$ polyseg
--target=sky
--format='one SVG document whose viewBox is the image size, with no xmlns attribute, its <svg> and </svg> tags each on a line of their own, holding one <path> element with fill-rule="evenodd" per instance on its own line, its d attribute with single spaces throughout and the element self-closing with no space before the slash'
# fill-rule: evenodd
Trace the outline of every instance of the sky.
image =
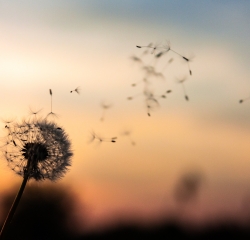
<svg viewBox="0 0 250 240">
<path fill-rule="evenodd" d="M 4 141 L 6 120 L 16 121 L 30 117 L 30 111 L 42 110 L 38 113 L 45 117 L 52 109 L 59 117 L 52 119 L 64 128 L 71 140 L 74 156 L 70 170 L 62 180 L 55 184 L 70 184 L 78 197 L 79 219 L 87 219 L 88 225 L 79 228 L 96 229 L 112 225 L 118 219 L 144 224 L 152 224 L 175 214 L 179 220 L 196 224 L 215 222 L 223 218 L 234 218 L 240 222 L 246 217 L 242 204 L 250 193 L 250 166 L 249 151 L 250 129 L 250 104 L 247 100 L 240 104 L 238 100 L 250 97 L 249 43 L 250 37 L 250 3 L 246 1 L 129 1 L 106 0 L 102 1 L 59 0 L 51 1 L 21 1 L 0 1 L 0 95 L 2 99 L 0 116 L 2 120 L 1 140 Z M 0 180 L 1 192 L 8 191 L 13 187 L 5 182 L 21 183 L 21 178 L 9 169 L 5 159 L 0 157 Z M 176 193 L 191 179 L 195 179 L 187 200 Z M 101 144 L 97 140 L 89 142 L 93 132 L 106 139 Z M 165 53 L 161 58 L 157 59 L 157 53 L 165 50 L 168 42 L 173 50 Z M 148 46 L 151 42 L 156 48 L 154 52 L 152 48 L 137 48 L 136 46 Z M 156 74 L 150 74 L 145 67 L 152 66 Z M 146 104 L 147 93 L 154 97 Z M 116 143 L 108 142 L 117 136 Z M 49 88 L 53 91 L 52 100 L 49 92 Z M 87 205 L 87 213 L 81 209 Z M 75 90 L 78 86 L 80 90 L 79 95 Z M 184 84 L 177 82 L 185 78 Z M 189 62 L 185 61 L 181 56 L 188 58 Z M 135 55 L 141 62 L 135 61 Z M 189 67 L 193 74 L 189 74 Z"/>
</svg>

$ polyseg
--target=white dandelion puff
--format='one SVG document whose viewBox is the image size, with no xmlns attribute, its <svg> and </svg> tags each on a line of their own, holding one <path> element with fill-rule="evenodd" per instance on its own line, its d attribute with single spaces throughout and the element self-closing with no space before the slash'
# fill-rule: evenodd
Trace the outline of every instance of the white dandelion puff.
<svg viewBox="0 0 250 240">
<path fill-rule="evenodd" d="M 50 122 L 46 120 L 38 120 L 34 119 L 34 120 L 25 121 L 25 120 L 20 123 L 13 122 L 9 124 L 7 129 L 8 133 L 5 139 L 3 154 L 8 163 L 8 166 L 15 172 L 23 177 L 27 174 L 29 179 L 33 178 L 38 181 L 41 180 L 48 179 L 53 181 L 63 176 L 71 164 L 71 158 L 73 154 L 71 150 L 70 142 L 67 135 L 62 128 L 57 126 L 54 122 Z"/>
</svg>

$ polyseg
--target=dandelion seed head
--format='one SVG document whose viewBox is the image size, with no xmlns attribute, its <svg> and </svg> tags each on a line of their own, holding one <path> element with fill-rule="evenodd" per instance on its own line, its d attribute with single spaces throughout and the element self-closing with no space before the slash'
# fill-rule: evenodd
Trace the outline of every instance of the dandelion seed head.
<svg viewBox="0 0 250 240">
<path fill-rule="evenodd" d="M 23 120 L 21 123 L 15 122 L 11 123 L 7 129 L 8 133 L 5 139 L 5 144 L 3 148 L 3 156 L 7 161 L 10 168 L 19 175 L 24 176 L 28 171 L 29 178 L 33 178 L 37 181 L 47 179 L 54 181 L 62 177 L 66 172 L 71 164 L 71 158 L 73 154 L 71 150 L 71 144 L 65 131 L 54 123 L 43 119 L 44 120 L 31 120 L 27 121 Z"/>
</svg>

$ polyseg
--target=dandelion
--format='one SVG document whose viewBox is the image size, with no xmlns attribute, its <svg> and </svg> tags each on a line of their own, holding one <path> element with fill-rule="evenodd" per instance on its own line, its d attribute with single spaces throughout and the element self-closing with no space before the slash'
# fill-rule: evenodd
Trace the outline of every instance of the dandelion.
<svg viewBox="0 0 250 240">
<path fill-rule="evenodd" d="M 4 150 L 3 154 L 8 163 L 9 167 L 19 175 L 24 177 L 26 172 L 28 171 L 29 178 L 33 178 L 38 181 L 38 180 L 49 179 L 53 181 L 61 177 L 70 165 L 70 158 L 72 155 L 70 148 L 70 143 L 67 136 L 61 127 L 58 127 L 55 123 L 44 120 L 32 120 L 30 121 L 24 121 L 21 123 L 13 123 L 8 126 L 8 134 L 6 140 L 9 143 Z"/>
<path fill-rule="evenodd" d="M 71 145 L 67 135 L 63 129 L 52 122 L 48 122 L 46 119 L 40 120 L 35 119 L 26 121 L 24 120 L 20 123 L 14 122 L 7 124 L 6 127 L 8 133 L 6 137 L 3 149 L 3 155 L 7 162 L 9 167 L 17 174 L 23 177 L 23 182 L 8 215 L 0 234 L 0 239 L 7 226 L 10 222 L 14 214 L 28 180 L 33 178 L 37 181 L 48 179 L 54 181 L 62 177 L 66 172 L 71 164 L 71 158 L 73 154 L 71 150 Z"/>
</svg>

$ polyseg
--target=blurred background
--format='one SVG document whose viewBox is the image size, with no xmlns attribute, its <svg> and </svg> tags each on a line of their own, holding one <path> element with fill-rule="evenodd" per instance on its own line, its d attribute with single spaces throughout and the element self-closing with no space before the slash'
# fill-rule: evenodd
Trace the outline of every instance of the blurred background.
<svg viewBox="0 0 250 240">
<path fill-rule="evenodd" d="M 31 195 L 34 187 L 37 192 L 52 189 L 63 189 L 69 200 L 67 223 L 78 235 L 103 231 L 127 224 L 149 229 L 166 222 L 173 222 L 186 229 L 205 229 L 228 221 L 238 226 L 248 226 L 250 217 L 250 164 L 249 153 L 250 131 L 250 93 L 250 44 L 250 2 L 244 1 L 152 1 L 105 1 L 87 0 L 0 1 L 0 53 L 1 139 L 4 143 L 6 121 L 26 119 L 40 109 L 39 116 L 44 117 L 52 111 L 58 115 L 52 119 L 64 128 L 71 140 L 74 153 L 72 167 L 63 179 L 55 183 L 30 181 L 24 194 Z M 6 199 L 11 199 L 22 179 L 9 169 L 5 158 L 0 158 L 0 222 L 4 221 L 9 206 Z M 165 51 L 169 43 L 173 51 Z M 50 97 L 49 88 L 54 93 Z M 150 47 L 137 48 L 137 45 Z"/>
</svg>

